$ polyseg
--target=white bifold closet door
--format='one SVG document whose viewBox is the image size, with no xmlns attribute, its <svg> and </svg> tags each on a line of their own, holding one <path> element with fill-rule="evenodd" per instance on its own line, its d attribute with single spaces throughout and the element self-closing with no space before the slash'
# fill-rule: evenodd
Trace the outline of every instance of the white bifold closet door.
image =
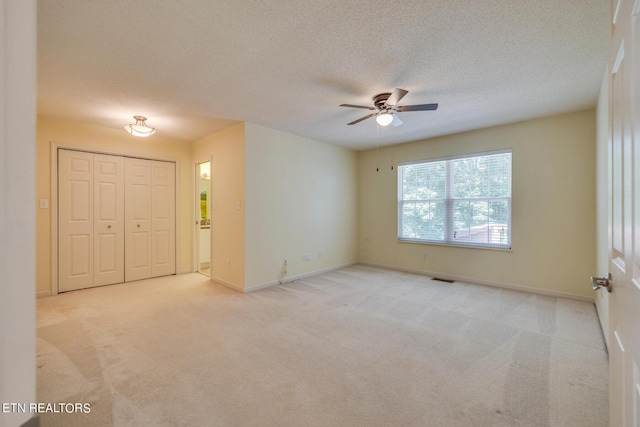
<svg viewBox="0 0 640 427">
<path fill-rule="evenodd" d="M 59 150 L 59 255 L 59 291 L 67 291 L 109 284 L 124 282 L 124 161 L 122 157 L 64 150 Z"/>
<path fill-rule="evenodd" d="M 126 158 L 125 163 L 126 174 L 125 229 L 127 238 L 125 242 L 125 251 L 127 258 L 125 273 L 125 280 L 129 281 L 152 277 L 175 274 L 175 163 Z"/>
<path fill-rule="evenodd" d="M 59 236 L 59 276 L 58 287 L 60 292 L 166 275 L 175 274 L 175 163 L 121 157 L 61 149 L 58 156 Z"/>
</svg>

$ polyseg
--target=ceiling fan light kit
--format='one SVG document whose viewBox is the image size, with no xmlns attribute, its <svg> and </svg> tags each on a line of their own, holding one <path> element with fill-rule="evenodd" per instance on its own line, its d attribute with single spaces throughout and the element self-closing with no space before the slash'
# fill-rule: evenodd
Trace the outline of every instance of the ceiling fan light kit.
<svg viewBox="0 0 640 427">
<path fill-rule="evenodd" d="M 392 123 L 393 119 L 392 113 L 384 112 L 379 114 L 376 118 L 376 122 L 380 125 L 383 126 L 387 126 Z"/>
<path fill-rule="evenodd" d="M 423 111 L 436 110 L 438 107 L 438 103 L 401 106 L 396 105 L 409 91 L 397 88 L 392 92 L 379 94 L 373 97 L 374 106 L 365 106 L 350 104 L 341 104 L 342 107 L 357 108 L 372 110 L 374 112 L 349 123 L 347 125 L 353 125 L 372 117 L 376 116 L 376 122 L 382 126 L 387 126 L 391 124 L 398 127 L 402 122 L 395 113 L 410 111 Z"/>
</svg>

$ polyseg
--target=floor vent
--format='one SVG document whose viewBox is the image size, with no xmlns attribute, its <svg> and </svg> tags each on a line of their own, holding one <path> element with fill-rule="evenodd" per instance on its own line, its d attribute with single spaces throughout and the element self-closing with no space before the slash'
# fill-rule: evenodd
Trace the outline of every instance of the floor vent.
<svg viewBox="0 0 640 427">
<path fill-rule="evenodd" d="M 443 282 L 449 283 L 453 283 L 456 281 L 442 278 L 434 277 L 433 276 L 432 280 Z"/>
</svg>

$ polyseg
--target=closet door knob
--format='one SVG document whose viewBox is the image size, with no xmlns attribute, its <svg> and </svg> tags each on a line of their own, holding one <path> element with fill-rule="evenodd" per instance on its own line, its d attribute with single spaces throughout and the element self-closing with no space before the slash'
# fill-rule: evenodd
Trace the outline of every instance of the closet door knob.
<svg viewBox="0 0 640 427">
<path fill-rule="evenodd" d="M 111 225 L 108 225 L 108 229 L 111 229 Z"/>
<path fill-rule="evenodd" d="M 137 224 L 137 227 L 140 228 L 140 224 Z"/>
</svg>

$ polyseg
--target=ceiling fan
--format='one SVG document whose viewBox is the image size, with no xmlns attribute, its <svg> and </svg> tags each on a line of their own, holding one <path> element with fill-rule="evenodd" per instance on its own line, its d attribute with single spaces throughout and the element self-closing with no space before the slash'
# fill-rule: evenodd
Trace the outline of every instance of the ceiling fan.
<svg viewBox="0 0 640 427">
<path fill-rule="evenodd" d="M 371 117 L 376 116 L 376 120 L 379 125 L 384 126 L 391 124 L 398 126 L 403 123 L 394 113 L 410 111 L 419 111 L 436 110 L 438 107 L 438 103 L 401 106 L 396 105 L 409 91 L 397 88 L 391 93 L 382 93 L 373 97 L 374 106 L 364 106 L 349 104 L 340 104 L 341 107 L 359 108 L 373 110 L 374 112 L 349 123 L 347 125 L 354 125 Z"/>
</svg>

